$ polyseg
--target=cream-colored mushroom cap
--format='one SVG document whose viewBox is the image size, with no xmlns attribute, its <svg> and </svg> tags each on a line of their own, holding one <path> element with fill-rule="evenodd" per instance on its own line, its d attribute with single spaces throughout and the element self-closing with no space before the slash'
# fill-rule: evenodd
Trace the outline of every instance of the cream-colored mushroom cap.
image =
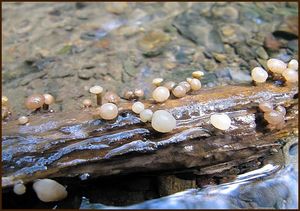
<svg viewBox="0 0 300 211">
<path fill-rule="evenodd" d="M 89 99 L 84 99 L 82 102 L 85 107 L 90 107 L 92 105 L 92 101 Z"/>
<path fill-rule="evenodd" d="M 211 114 L 210 120 L 211 124 L 216 128 L 220 129 L 221 130 L 226 130 L 230 128 L 231 124 L 231 120 L 227 114 L 213 114 L 212 116 Z"/>
<path fill-rule="evenodd" d="M 260 104 L 259 102 L 259 107 L 262 111 L 267 113 L 273 111 L 273 107 L 272 103 L 268 102 L 261 102 Z"/>
<path fill-rule="evenodd" d="M 155 78 L 154 80 L 153 78 L 152 84 L 154 84 L 156 86 L 160 86 L 161 84 L 164 80 L 163 78 Z"/>
<path fill-rule="evenodd" d="M 187 91 L 186 92 L 186 87 L 183 86 L 183 85 L 179 85 L 175 87 L 172 91 L 173 95 L 178 98 L 184 97 L 185 96 Z"/>
<path fill-rule="evenodd" d="M 267 62 L 267 66 L 270 71 L 272 72 L 281 74 L 287 67 L 287 64 L 282 61 L 278 59 L 269 59 Z"/>
<path fill-rule="evenodd" d="M 99 110 L 100 116 L 102 118 L 106 120 L 110 120 L 115 119 L 118 115 L 118 108 L 115 104 L 111 103 L 106 103 L 102 105 Z"/>
<path fill-rule="evenodd" d="M 40 200 L 44 202 L 48 202 L 59 201 L 67 197 L 68 192 L 67 194 L 66 188 L 57 182 L 51 179 L 40 179 L 42 180 L 38 180 L 33 184 L 33 188 L 37 195 Z"/>
<path fill-rule="evenodd" d="M 162 102 L 166 101 L 169 97 L 170 96 L 170 92 L 168 88 L 161 86 L 158 87 L 153 91 L 152 96 L 154 100 L 158 102 Z"/>
<path fill-rule="evenodd" d="M 296 59 L 292 59 L 288 64 L 288 68 L 295 70 L 298 70 L 298 61 Z"/>
<path fill-rule="evenodd" d="M 291 82 L 292 83 L 298 82 L 298 71 L 297 71 L 293 69 L 288 68 L 286 69 L 282 72 L 282 76 L 284 77 L 287 82 Z"/>
<path fill-rule="evenodd" d="M 7 106 L 8 102 L 8 98 L 6 96 L 2 96 L 2 106 Z"/>
<path fill-rule="evenodd" d="M 163 86 L 170 90 L 171 91 L 176 85 L 177 84 L 173 81 L 170 81 L 166 82 Z"/>
<path fill-rule="evenodd" d="M 132 111 L 135 113 L 139 114 L 140 113 L 144 110 L 144 104 L 140 102 L 137 102 L 133 103 L 132 107 Z"/>
<path fill-rule="evenodd" d="M 284 117 L 283 113 L 276 111 L 272 110 L 274 111 L 272 111 L 268 113 L 264 113 L 264 119 L 269 123 L 273 125 L 276 125 L 283 121 L 284 121 Z"/>
<path fill-rule="evenodd" d="M 168 112 L 164 110 L 158 110 L 153 113 L 153 114 L 151 122 L 152 127 L 157 131 L 162 133 L 166 133 L 172 131 L 176 126 L 176 119 Z"/>
<path fill-rule="evenodd" d="M 258 83 L 262 83 L 266 81 L 268 77 L 268 73 L 262 68 L 260 67 L 256 67 L 252 69 L 251 74 L 253 80 Z"/>
<path fill-rule="evenodd" d="M 152 110 L 148 109 L 143 110 L 140 114 L 140 117 L 141 121 L 145 122 L 150 121 L 151 121 L 153 114 Z"/>
<path fill-rule="evenodd" d="M 200 80 L 199 80 L 195 78 L 194 78 L 189 82 L 191 86 L 191 88 L 194 92 L 195 91 L 199 90 L 201 88 L 201 84 Z"/>
<path fill-rule="evenodd" d="M 45 98 L 45 102 L 44 103 L 48 105 L 53 104 L 55 100 L 53 96 L 49 94 L 43 94 L 44 98 Z"/>
<path fill-rule="evenodd" d="M 199 79 L 203 76 L 204 76 L 204 72 L 200 71 L 194 71 L 192 74 L 193 77 Z"/>
<path fill-rule="evenodd" d="M 95 85 L 97 86 L 94 86 L 89 89 L 90 93 L 95 94 L 101 94 L 103 92 L 103 88 L 101 86 Z"/>
<path fill-rule="evenodd" d="M 20 183 L 16 184 L 15 183 L 13 190 L 15 194 L 19 195 L 23 195 L 26 191 L 26 186 L 25 188 L 24 184 Z"/>
</svg>

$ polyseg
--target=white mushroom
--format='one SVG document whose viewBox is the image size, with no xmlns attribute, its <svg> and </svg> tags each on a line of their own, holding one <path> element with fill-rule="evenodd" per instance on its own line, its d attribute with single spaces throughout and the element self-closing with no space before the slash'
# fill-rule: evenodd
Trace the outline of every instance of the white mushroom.
<svg viewBox="0 0 300 211">
<path fill-rule="evenodd" d="M 115 104 L 111 103 L 107 103 L 103 104 L 100 108 L 100 112 L 99 110 L 100 117 L 106 120 L 110 120 L 115 119 L 118 115 L 118 108 Z"/>
<path fill-rule="evenodd" d="M 143 110 L 140 114 L 140 117 L 141 121 L 145 122 L 150 121 L 151 121 L 151 119 L 153 115 L 153 114 L 152 110 L 148 109 Z"/>
<path fill-rule="evenodd" d="M 176 126 L 176 119 L 168 112 L 164 110 L 158 110 L 153 113 L 153 114 L 151 122 L 153 128 L 157 131 L 162 133 L 166 133 L 172 131 Z"/>
<path fill-rule="evenodd" d="M 267 65 L 268 69 L 272 72 L 281 74 L 287 67 L 287 64 L 282 61 L 278 59 L 272 59 L 274 58 L 270 59 L 267 61 Z"/>
<path fill-rule="evenodd" d="M 140 114 L 144 109 L 144 104 L 140 102 L 135 102 L 132 106 L 132 111 L 135 113 Z"/>
<path fill-rule="evenodd" d="M 231 124 L 231 120 L 227 114 L 213 114 L 212 116 L 211 114 L 210 120 L 211 124 L 216 128 L 222 130 L 226 130 L 230 128 Z"/>
<path fill-rule="evenodd" d="M 154 100 L 158 102 L 162 102 L 166 101 L 169 97 L 170 96 L 170 92 L 168 88 L 161 86 L 158 87 L 153 91 L 152 96 Z"/>
<path fill-rule="evenodd" d="M 262 83 L 266 81 L 268 77 L 268 73 L 262 68 L 260 67 L 256 67 L 252 69 L 251 74 L 253 80 L 258 83 Z"/>
<path fill-rule="evenodd" d="M 36 193 L 38 198 L 42 201 L 44 202 L 48 202 L 59 201 L 67 197 L 68 192 L 67 194 L 66 188 L 57 182 L 51 179 L 40 179 L 42 180 L 38 180 L 33 184 L 33 188 Z"/>
</svg>

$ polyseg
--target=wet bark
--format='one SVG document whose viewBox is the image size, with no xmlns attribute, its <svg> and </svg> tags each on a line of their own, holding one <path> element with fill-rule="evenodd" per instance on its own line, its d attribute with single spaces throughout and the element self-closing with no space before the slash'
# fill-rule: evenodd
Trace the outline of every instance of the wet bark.
<svg viewBox="0 0 300 211">
<path fill-rule="evenodd" d="M 112 121 L 104 121 L 94 116 L 94 109 L 85 109 L 61 113 L 36 114 L 29 117 L 29 125 L 21 126 L 14 120 L 2 123 L 2 174 L 3 172 L 2 187 L 6 188 L 21 180 L 25 183 L 41 178 L 64 177 L 74 177 L 87 173 L 92 177 L 138 173 L 175 173 L 192 173 L 198 175 L 211 175 L 233 170 L 242 165 L 267 156 L 285 144 L 281 139 L 294 134 L 298 128 L 298 87 L 279 87 L 269 84 L 259 86 L 228 86 L 201 90 L 180 99 L 171 99 L 162 104 L 156 104 L 151 101 L 145 101 L 145 107 L 153 110 L 164 109 L 169 110 L 177 120 L 177 126 L 172 132 L 164 134 L 154 131 L 149 123 L 144 123 L 140 121 L 139 117 L 130 111 L 131 103 L 123 101 L 118 105 L 120 113 L 117 119 Z M 269 101 L 277 105 L 283 105 L 287 109 L 286 120 L 286 126 L 280 130 L 269 130 L 258 108 L 258 102 Z M 209 122 L 210 115 L 216 112 L 226 112 L 232 120 L 232 125 L 228 131 L 221 131 L 214 128 Z"/>
</svg>

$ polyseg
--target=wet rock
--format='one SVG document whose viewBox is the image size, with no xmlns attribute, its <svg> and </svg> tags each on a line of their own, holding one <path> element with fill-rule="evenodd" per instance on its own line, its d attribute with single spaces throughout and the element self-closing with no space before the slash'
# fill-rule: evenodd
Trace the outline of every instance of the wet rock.
<svg viewBox="0 0 300 211">
<path fill-rule="evenodd" d="M 225 36 L 231 36 L 235 34 L 235 29 L 232 27 L 227 25 L 227 26 L 222 27 L 221 30 L 222 34 Z"/>
<path fill-rule="evenodd" d="M 277 37 L 280 37 L 285 39 L 290 40 L 298 38 L 298 16 L 291 16 L 286 18 L 285 18 L 283 22 L 277 27 L 276 31 L 273 32 L 273 35 Z"/>
<path fill-rule="evenodd" d="M 261 66 L 266 70 L 268 70 L 267 64 L 267 60 L 261 59 L 262 58 L 257 58 L 258 61 Z"/>
<path fill-rule="evenodd" d="M 231 22 L 232 21 L 236 21 L 238 19 L 239 15 L 239 14 L 238 10 L 231 6 L 227 6 L 219 5 L 218 6 L 214 6 L 212 9 L 212 14 L 215 18 L 219 18 L 225 21 Z"/>
<path fill-rule="evenodd" d="M 177 177 L 173 175 L 169 176 L 159 176 L 158 179 L 159 195 L 161 196 L 165 196 L 179 192 L 190 188 L 195 188 L 196 186 L 196 181 L 194 180 L 188 180 L 180 179 Z"/>
<path fill-rule="evenodd" d="M 109 12 L 111 13 L 118 14 L 124 13 L 127 9 L 128 7 L 128 3 L 126 2 L 111 2 L 107 4 L 106 5 L 105 9 Z"/>
<path fill-rule="evenodd" d="M 171 39 L 169 35 L 161 31 L 157 30 L 153 30 L 148 32 L 142 37 L 142 38 L 137 41 L 138 46 L 141 51 L 142 49 L 143 54 L 146 56 L 156 56 L 162 53 L 164 47 L 168 44 Z"/>
<path fill-rule="evenodd" d="M 55 67 L 50 70 L 48 70 L 49 77 L 54 78 L 63 78 L 67 77 L 74 76 L 74 71 L 69 67 Z"/>
<path fill-rule="evenodd" d="M 298 51 L 298 39 L 294 39 L 294 40 L 289 41 L 287 45 L 288 48 L 295 52 Z"/>
<path fill-rule="evenodd" d="M 216 52 L 220 53 L 224 51 L 223 43 L 219 34 L 219 33 L 212 24 L 209 23 L 205 18 L 201 17 L 198 13 L 192 12 L 185 12 L 175 17 L 173 24 L 177 29 L 181 35 L 188 39 L 189 39 L 194 42 L 198 45 L 204 46 L 208 49 L 207 50 Z"/>
<path fill-rule="evenodd" d="M 247 61 L 248 61 L 255 58 L 256 57 L 255 55 L 249 47 L 244 44 L 239 44 L 236 46 L 235 47 L 237 54 L 239 54 L 240 57 Z"/>
<path fill-rule="evenodd" d="M 251 83 L 252 81 L 252 79 L 248 71 L 248 73 L 247 73 L 238 69 L 239 68 L 230 68 L 229 71 L 231 77 L 234 82 L 239 83 Z"/>
<path fill-rule="evenodd" d="M 265 38 L 264 43 L 264 47 L 265 47 L 270 50 L 273 51 L 278 51 L 281 46 L 281 44 L 272 34 L 268 34 Z"/>
<path fill-rule="evenodd" d="M 227 55 L 226 54 L 214 53 L 213 54 L 214 58 L 219 62 L 223 62 L 226 61 L 227 57 Z"/>
<path fill-rule="evenodd" d="M 76 2 L 75 5 L 76 9 L 82 9 L 86 7 L 88 5 L 86 3 L 80 2 Z"/>
<path fill-rule="evenodd" d="M 258 47 L 255 52 L 256 52 L 257 56 L 258 56 L 263 59 L 267 60 L 269 57 L 267 53 L 263 47 Z"/>
<path fill-rule="evenodd" d="M 208 71 L 214 71 L 217 67 L 217 65 L 214 60 L 208 59 L 207 59 L 203 61 L 204 69 Z"/>
<path fill-rule="evenodd" d="M 91 78 L 91 76 L 92 78 L 94 74 L 93 69 L 89 69 L 85 68 L 86 69 L 80 69 L 78 72 L 78 78 L 85 80 L 87 80 Z"/>
</svg>

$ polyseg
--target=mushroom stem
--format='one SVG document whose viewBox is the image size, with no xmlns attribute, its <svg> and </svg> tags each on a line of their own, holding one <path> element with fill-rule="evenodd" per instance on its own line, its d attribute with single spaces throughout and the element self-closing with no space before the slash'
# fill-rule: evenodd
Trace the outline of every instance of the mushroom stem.
<svg viewBox="0 0 300 211">
<path fill-rule="evenodd" d="M 101 92 L 100 94 L 96 94 L 97 101 L 97 105 L 100 106 L 102 103 L 102 99 Z"/>
<path fill-rule="evenodd" d="M 47 110 L 46 111 L 49 109 L 49 105 L 47 104 L 43 104 L 43 108 L 42 106 L 43 110 Z"/>
</svg>

